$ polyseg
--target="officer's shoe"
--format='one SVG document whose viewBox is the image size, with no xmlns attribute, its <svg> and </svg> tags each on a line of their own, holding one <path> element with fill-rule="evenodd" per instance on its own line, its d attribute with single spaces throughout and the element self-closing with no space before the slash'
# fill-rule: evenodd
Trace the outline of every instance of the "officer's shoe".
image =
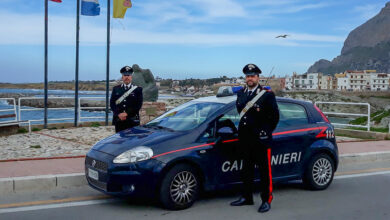
<svg viewBox="0 0 390 220">
<path fill-rule="evenodd" d="M 243 197 L 240 197 L 238 200 L 234 201 L 229 205 L 234 206 L 239 206 L 248 205 L 252 205 L 254 204 L 253 199 L 252 197 L 252 199 L 248 199 Z"/>
<path fill-rule="evenodd" d="M 260 207 L 259 206 L 258 212 L 263 213 L 269 211 L 271 209 L 271 205 L 267 202 L 263 202 Z"/>
</svg>

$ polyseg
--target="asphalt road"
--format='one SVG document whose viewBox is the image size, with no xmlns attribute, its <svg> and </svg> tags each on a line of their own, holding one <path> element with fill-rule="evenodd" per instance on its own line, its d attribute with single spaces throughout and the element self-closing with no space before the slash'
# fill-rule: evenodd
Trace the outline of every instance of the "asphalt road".
<svg viewBox="0 0 390 220">
<path fill-rule="evenodd" d="M 228 192 L 206 195 L 194 204 L 190 209 L 179 211 L 172 211 L 164 210 L 152 203 L 146 202 L 138 202 L 105 198 L 99 193 L 86 187 L 66 189 L 58 191 L 16 195 L 0 198 L 0 220 L 10 219 L 14 220 L 21 219 L 124 219 L 225 219 L 301 219 L 390 219 L 390 165 L 388 162 L 379 167 L 359 170 L 356 165 L 348 171 L 340 172 L 329 188 L 323 191 L 310 191 L 303 189 L 299 182 L 295 182 L 276 186 L 271 211 L 264 214 L 256 213 L 260 200 L 257 193 L 254 206 L 234 207 L 229 206 L 230 202 L 237 198 L 234 192 Z M 385 169 L 383 165 L 389 165 Z"/>
</svg>

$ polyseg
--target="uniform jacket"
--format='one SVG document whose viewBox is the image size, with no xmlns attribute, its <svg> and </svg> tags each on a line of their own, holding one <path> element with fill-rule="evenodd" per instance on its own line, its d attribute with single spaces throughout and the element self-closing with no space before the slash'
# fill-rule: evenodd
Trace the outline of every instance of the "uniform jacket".
<svg viewBox="0 0 390 220">
<path fill-rule="evenodd" d="M 127 91 L 123 85 L 122 83 L 122 85 L 118 85 L 113 88 L 110 100 L 110 106 L 113 113 L 113 124 L 114 124 L 119 120 L 118 115 L 123 112 L 125 112 L 129 115 L 126 117 L 130 120 L 139 120 L 139 112 L 142 106 L 143 101 L 142 88 L 138 87 L 128 96 L 118 105 L 114 102 L 118 99 Z"/>
<path fill-rule="evenodd" d="M 271 139 L 273 130 L 275 129 L 279 121 L 279 111 L 274 93 L 271 91 L 266 91 L 263 95 L 246 113 L 241 119 L 239 125 L 239 131 L 249 132 L 251 136 L 252 135 L 261 139 Z M 248 89 L 244 88 L 238 91 L 237 95 L 236 106 L 239 113 L 241 112 L 248 102 L 254 98 L 263 88 L 259 84 L 258 87 L 254 90 L 250 96 L 247 95 L 247 90 Z"/>
</svg>

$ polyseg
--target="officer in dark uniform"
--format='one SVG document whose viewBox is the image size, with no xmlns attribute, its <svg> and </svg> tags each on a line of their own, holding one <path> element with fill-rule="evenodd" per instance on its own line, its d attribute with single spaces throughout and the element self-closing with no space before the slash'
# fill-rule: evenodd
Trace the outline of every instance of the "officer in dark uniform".
<svg viewBox="0 0 390 220">
<path fill-rule="evenodd" d="M 271 150 L 272 132 L 276 127 L 279 120 L 279 112 L 274 93 L 270 91 L 265 90 L 262 96 L 248 109 L 247 103 L 252 100 L 260 93 L 262 93 L 263 88 L 259 83 L 259 75 L 261 71 L 255 64 L 248 64 L 243 68 L 243 72 L 246 76 L 246 86 L 237 93 L 236 107 L 239 113 L 245 111 L 240 120 L 238 132 L 239 136 L 239 149 L 243 162 L 243 168 L 241 172 L 241 176 L 243 183 L 243 189 L 241 197 L 237 200 L 231 203 L 232 206 L 253 205 L 253 197 L 254 173 L 255 165 L 259 166 L 261 181 L 261 195 L 262 203 L 257 211 L 264 212 L 270 210 L 273 197 L 272 192 Z"/>
<path fill-rule="evenodd" d="M 132 76 L 133 70 L 130 66 L 126 66 L 121 68 L 120 72 L 122 75 L 122 79 L 123 83 L 114 87 L 112 91 L 110 102 L 110 106 L 113 113 L 113 122 L 112 122 L 115 126 L 115 131 L 117 132 L 139 125 L 140 121 L 139 112 L 142 106 L 143 100 L 142 88 L 136 86 L 132 84 Z"/>
</svg>

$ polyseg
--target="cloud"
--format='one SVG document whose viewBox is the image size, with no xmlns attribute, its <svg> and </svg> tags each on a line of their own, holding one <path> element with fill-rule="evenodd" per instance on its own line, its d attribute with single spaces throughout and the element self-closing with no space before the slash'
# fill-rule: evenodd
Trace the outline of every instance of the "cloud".
<svg viewBox="0 0 390 220">
<path fill-rule="evenodd" d="M 366 21 L 367 20 L 373 17 L 377 14 L 378 14 L 381 9 L 383 6 L 383 4 L 367 4 L 365 5 L 357 6 L 353 8 L 353 10 L 355 13 L 355 15 L 358 15 L 361 19 Z"/>
<path fill-rule="evenodd" d="M 310 43 L 336 43 L 343 42 L 344 37 L 329 35 L 318 35 L 306 33 L 293 32 L 289 32 L 281 30 L 243 31 L 237 33 L 233 30 L 228 33 L 219 33 L 195 31 L 188 31 L 184 32 L 180 30 L 170 31 L 155 31 L 139 28 L 126 29 L 124 28 L 117 28 L 112 30 L 111 44 L 157 44 L 190 45 L 222 46 L 231 45 L 267 45 L 290 46 L 301 46 L 310 45 Z M 38 45 L 43 44 L 44 30 L 42 15 L 34 14 L 27 15 L 23 14 L 9 13 L 3 11 L 0 14 L 0 25 L 4 33 L 0 37 L 0 44 L 13 44 Z M 49 43 L 55 45 L 74 45 L 75 41 L 75 19 L 72 17 L 58 16 L 51 16 L 49 21 Z M 106 41 L 106 28 L 88 20 L 84 20 L 81 25 L 80 32 L 80 40 L 82 44 L 89 45 L 104 45 Z M 282 33 L 291 35 L 285 39 L 277 39 L 274 37 Z M 14 21 L 12 23 L 6 22 L 10 20 Z"/>
</svg>

